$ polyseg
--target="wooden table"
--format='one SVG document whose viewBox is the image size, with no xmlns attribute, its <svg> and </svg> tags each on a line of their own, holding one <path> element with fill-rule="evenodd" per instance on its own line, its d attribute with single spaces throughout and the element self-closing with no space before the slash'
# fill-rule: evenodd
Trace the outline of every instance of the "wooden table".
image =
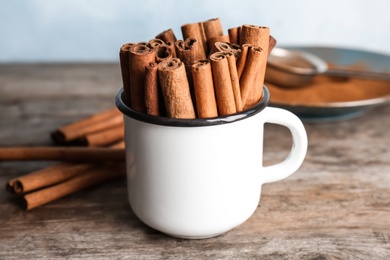
<svg viewBox="0 0 390 260">
<path fill-rule="evenodd" d="M 138 220 L 130 208 L 127 200 L 125 179 L 118 180 L 78 192 L 28 212 L 21 209 L 16 198 L 6 192 L 4 188 L 0 189 L 0 259 L 62 258 L 69 259 L 227 259 L 390 259 L 390 105 L 374 109 L 362 117 L 343 122 L 306 125 L 309 141 L 308 153 L 304 163 L 297 173 L 282 181 L 264 185 L 261 201 L 256 212 L 248 221 L 224 235 L 204 240 L 186 240 L 168 237 L 146 226 Z M 119 64 L 32 64 L 28 65 L 0 65 L 0 146 L 51 145 L 49 134 L 55 128 L 103 110 L 114 107 L 114 97 L 121 84 Z M 265 163 L 273 163 L 283 159 L 289 150 L 291 143 L 291 138 L 287 130 L 280 126 L 266 125 Z M 46 166 L 49 162 L 1 162 L 0 167 L 0 186 L 4 187 L 9 179 Z"/>
</svg>

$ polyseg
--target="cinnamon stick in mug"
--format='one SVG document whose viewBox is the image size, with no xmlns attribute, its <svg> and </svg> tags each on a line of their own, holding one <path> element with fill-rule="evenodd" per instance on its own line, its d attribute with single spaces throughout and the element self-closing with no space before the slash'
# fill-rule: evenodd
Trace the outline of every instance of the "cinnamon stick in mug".
<svg viewBox="0 0 390 260">
<path fill-rule="evenodd" d="M 236 109 L 237 112 L 241 112 L 243 110 L 243 106 L 241 97 L 241 93 L 237 71 L 236 63 L 236 59 L 233 53 L 231 52 L 230 52 L 225 53 L 225 54 L 227 58 L 229 67 L 230 78 L 232 85 L 233 92 Z"/>
<path fill-rule="evenodd" d="M 177 39 L 172 29 L 168 29 L 164 31 L 159 34 L 154 38 L 157 38 L 163 40 L 165 43 L 170 42 L 175 43 Z"/>
<path fill-rule="evenodd" d="M 194 84 L 194 88 L 196 104 L 198 118 L 208 118 L 217 117 L 218 115 L 214 87 L 212 73 L 210 62 L 209 60 L 200 60 L 192 65 L 192 73 Z"/>
<path fill-rule="evenodd" d="M 130 82 L 129 61 L 129 52 L 130 48 L 135 44 L 133 43 L 125 43 L 120 49 L 120 54 L 119 52 L 120 59 L 121 73 L 122 77 L 122 81 L 124 93 L 124 97 L 125 101 L 129 104 L 131 99 L 130 96 Z"/>
<path fill-rule="evenodd" d="M 150 63 L 149 65 L 145 67 L 146 72 L 145 87 L 145 99 L 146 113 L 151 115 L 158 116 L 160 115 L 160 105 L 159 98 L 160 100 L 157 69 L 158 64 L 156 63 Z"/>
<path fill-rule="evenodd" d="M 235 104 L 233 91 L 229 68 L 228 60 L 225 54 L 220 52 L 216 52 L 210 56 L 211 66 L 213 75 L 215 92 L 216 96 L 218 110 L 219 116 L 223 116 L 232 114 L 236 113 L 236 108 Z"/>
<path fill-rule="evenodd" d="M 271 35 L 270 34 L 269 41 L 268 56 L 269 56 L 272 50 L 276 45 L 277 44 L 277 40 Z"/>
<path fill-rule="evenodd" d="M 131 100 L 130 104 L 131 108 L 137 111 L 142 112 L 146 112 L 145 104 L 144 100 L 145 100 L 144 94 L 145 76 L 145 67 L 150 63 L 155 61 L 155 50 L 144 45 L 136 44 L 130 48 L 130 80 Z"/>
<path fill-rule="evenodd" d="M 221 35 L 223 36 L 218 36 L 211 38 L 208 39 L 207 42 L 209 50 L 212 50 L 215 44 L 216 43 L 218 42 L 229 43 L 229 36 L 227 35 Z"/>
<path fill-rule="evenodd" d="M 30 193 L 24 196 L 24 207 L 27 211 L 37 207 L 55 200 L 80 190 L 91 186 L 111 180 L 117 178 L 125 176 L 126 172 L 124 163 L 119 165 L 113 166 L 112 165 L 103 167 L 90 169 L 85 172 L 70 179 L 53 186 L 40 190 Z"/>
<path fill-rule="evenodd" d="M 242 101 L 245 109 L 253 105 L 261 99 L 262 93 L 262 89 L 264 82 L 265 69 L 266 65 L 267 55 L 260 47 L 255 46 L 251 46 L 248 51 L 245 66 L 240 80 L 240 84 Z"/>
<path fill-rule="evenodd" d="M 240 45 L 240 36 L 241 26 L 239 27 L 229 28 L 228 31 L 229 38 L 231 43 Z"/>
<path fill-rule="evenodd" d="M 240 36 L 240 43 L 241 45 L 246 44 L 250 44 L 254 46 L 257 46 L 262 48 L 264 52 L 268 54 L 270 35 L 270 28 L 268 27 L 263 26 L 249 25 L 247 24 L 242 26 Z"/>
<path fill-rule="evenodd" d="M 203 33 L 202 28 L 203 28 L 202 24 L 198 23 L 193 23 L 195 24 L 185 24 L 181 26 L 182 35 L 184 40 L 189 39 L 187 38 L 195 39 L 198 43 L 197 45 L 199 57 L 198 59 L 206 59 L 207 57 L 208 52 L 207 45 L 207 41 Z"/>
<path fill-rule="evenodd" d="M 114 127 L 123 125 L 123 116 L 119 110 L 117 108 L 98 113 L 93 115 L 76 122 L 68 124 L 57 129 L 50 134 L 54 142 L 58 144 L 65 144 L 83 136 L 93 133 L 108 129 Z"/>
<path fill-rule="evenodd" d="M 241 44 L 241 51 L 239 56 L 237 60 L 236 67 L 237 65 L 237 73 L 240 80 L 241 78 L 242 74 L 244 70 L 248 53 L 248 51 L 251 45 L 247 44 L 243 44 L 242 46 Z"/>
<path fill-rule="evenodd" d="M 164 98 L 166 108 L 168 117 L 175 118 L 195 118 L 195 112 L 191 97 L 190 90 L 184 65 L 178 58 L 175 58 L 161 62 L 158 66 L 158 75 L 160 84 Z"/>
</svg>

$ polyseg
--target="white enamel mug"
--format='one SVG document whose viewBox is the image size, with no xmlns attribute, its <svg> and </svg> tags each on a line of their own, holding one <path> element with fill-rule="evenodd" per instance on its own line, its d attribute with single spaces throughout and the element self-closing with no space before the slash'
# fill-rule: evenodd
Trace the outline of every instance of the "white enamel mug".
<svg viewBox="0 0 390 260">
<path fill-rule="evenodd" d="M 211 119 L 176 119 L 152 116 L 134 111 L 122 102 L 123 89 L 116 96 L 116 105 L 124 115 L 127 172 L 128 197 L 132 209 L 139 219 L 149 226 L 171 236 L 192 239 L 206 238 L 222 234 L 238 226 L 247 220 L 257 208 L 260 200 L 262 184 L 284 179 L 296 171 L 303 162 L 307 149 L 307 136 L 302 122 L 293 114 L 283 109 L 268 107 L 269 93 L 265 86 L 262 100 L 252 108 L 234 115 Z M 265 123 L 271 123 L 285 126 L 291 131 L 293 142 L 290 154 L 283 162 L 269 166 L 263 167 L 263 135 Z"/>
</svg>

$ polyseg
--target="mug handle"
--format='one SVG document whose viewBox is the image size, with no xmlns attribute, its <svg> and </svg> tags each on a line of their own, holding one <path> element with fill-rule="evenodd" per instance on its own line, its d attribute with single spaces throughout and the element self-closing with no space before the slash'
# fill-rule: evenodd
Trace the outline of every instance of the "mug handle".
<svg viewBox="0 0 390 260">
<path fill-rule="evenodd" d="M 283 161 L 279 163 L 272 165 L 263 167 L 263 183 L 274 182 L 286 178 L 295 172 L 302 164 L 306 154 L 307 150 L 308 143 L 307 136 L 304 126 L 302 122 L 297 116 L 290 112 L 286 110 L 278 108 L 271 107 L 267 107 L 261 112 L 265 117 L 265 123 L 269 123 L 281 125 L 287 127 L 290 131 L 292 135 L 293 143 L 292 148 L 287 158 Z"/>
</svg>

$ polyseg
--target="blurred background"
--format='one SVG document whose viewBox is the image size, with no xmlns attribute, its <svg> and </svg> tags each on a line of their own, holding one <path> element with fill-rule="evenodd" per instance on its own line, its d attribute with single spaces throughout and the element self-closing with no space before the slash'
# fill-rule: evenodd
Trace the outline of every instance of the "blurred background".
<svg viewBox="0 0 390 260">
<path fill-rule="evenodd" d="M 325 1 L 307 0 L 275 0 L 269 1 L 229 0 L 165 1 L 147 0 L 138 1 L 120 0 L 113 1 L 107 0 L 50 0 L 0 0 L 0 63 L 19 62 L 118 62 L 118 52 L 121 45 L 127 42 L 147 41 L 166 29 L 172 28 L 178 38 L 181 38 L 180 25 L 187 23 L 198 22 L 217 17 L 221 19 L 225 32 L 229 28 L 247 24 L 263 25 L 271 28 L 271 33 L 278 41 L 278 45 L 307 45 L 347 47 L 390 54 L 390 0 L 329 0 Z"/>
</svg>

